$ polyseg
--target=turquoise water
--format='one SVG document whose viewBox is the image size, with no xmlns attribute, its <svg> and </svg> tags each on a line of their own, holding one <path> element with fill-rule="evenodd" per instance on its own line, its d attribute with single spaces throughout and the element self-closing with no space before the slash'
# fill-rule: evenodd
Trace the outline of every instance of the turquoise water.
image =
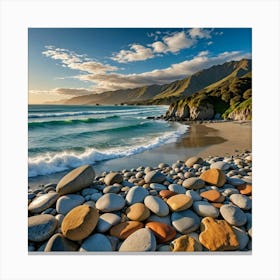
<svg viewBox="0 0 280 280">
<path fill-rule="evenodd" d="M 187 130 L 187 126 L 182 125 L 175 123 L 169 123 L 162 120 L 151 120 L 146 118 L 149 116 L 158 116 L 166 112 L 168 106 L 72 106 L 50 105 L 30 105 L 28 112 L 28 165 L 29 177 L 34 177 L 42 175 L 47 175 L 71 169 L 84 164 L 92 164 L 116 158 L 123 158 L 149 150 L 174 141 Z"/>
</svg>

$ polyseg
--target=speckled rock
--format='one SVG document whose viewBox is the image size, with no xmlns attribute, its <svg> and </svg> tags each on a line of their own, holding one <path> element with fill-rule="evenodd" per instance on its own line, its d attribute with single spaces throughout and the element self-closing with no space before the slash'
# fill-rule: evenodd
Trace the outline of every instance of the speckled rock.
<svg viewBox="0 0 280 280">
<path fill-rule="evenodd" d="M 103 233 L 107 231 L 113 226 L 121 222 L 121 217 L 116 214 L 112 213 L 105 213 L 101 215 L 100 216 L 97 225 L 95 229 L 98 233 L 99 232 Z"/>
<path fill-rule="evenodd" d="M 109 185 L 113 185 L 115 183 L 122 183 L 123 179 L 123 176 L 119 173 L 113 172 L 109 172 L 111 173 L 107 174 L 104 180 L 104 183 L 109 186 Z"/>
<path fill-rule="evenodd" d="M 238 240 L 234 232 L 230 226 L 226 221 L 222 220 L 216 220 L 211 217 L 207 217 L 201 220 L 201 232 L 199 236 L 199 241 L 200 239 L 201 244 L 211 251 L 217 251 L 234 250 L 238 249 L 239 245 Z"/>
<path fill-rule="evenodd" d="M 235 205 L 244 210 L 248 210 L 252 208 L 252 200 L 246 196 L 241 194 L 232 194 L 229 198 Z"/>
<path fill-rule="evenodd" d="M 179 194 L 185 194 L 186 190 L 183 186 L 176 184 L 170 184 L 168 187 L 169 190 Z"/>
<path fill-rule="evenodd" d="M 189 159 L 185 161 L 186 166 L 189 168 L 190 168 L 195 164 L 201 164 L 203 163 L 203 159 L 201 157 L 193 156 L 194 157 L 190 157 Z"/>
<path fill-rule="evenodd" d="M 112 193 L 109 193 L 105 194 L 96 201 L 96 208 L 101 211 L 104 212 L 111 212 L 113 211 L 122 209 L 125 205 L 125 201 L 123 197 L 121 195 Z"/>
<path fill-rule="evenodd" d="M 61 227 L 62 233 L 65 237 L 71 240 L 76 241 L 81 240 L 89 236 L 95 228 L 97 224 L 99 216 L 98 211 L 94 208 L 92 208 L 86 205 L 80 205 L 71 210 L 65 217 L 63 220 Z"/>
<path fill-rule="evenodd" d="M 158 243 L 165 243 L 172 240 L 176 235 L 176 231 L 173 227 L 166 225 L 168 224 L 157 222 L 148 222 L 145 226 L 145 227 L 150 229 L 154 234 Z"/>
<path fill-rule="evenodd" d="M 56 206 L 56 210 L 58 214 L 59 213 L 65 215 L 71 210 L 76 207 L 82 204 L 85 200 L 83 196 L 75 194 L 70 194 L 62 196 L 57 200 Z"/>
<path fill-rule="evenodd" d="M 128 204 L 129 205 L 134 204 L 139 202 L 142 203 L 144 201 L 145 197 L 149 195 L 149 193 L 146 189 L 142 188 L 144 187 L 134 186 L 128 192 L 125 199 Z"/>
<path fill-rule="evenodd" d="M 159 216 L 165 216 L 169 214 L 169 208 L 167 204 L 160 198 L 155 196 L 149 195 L 144 199 L 144 203 L 147 208 L 154 213 Z"/>
<path fill-rule="evenodd" d="M 225 183 L 226 181 L 226 177 L 223 171 L 218 169 L 210 169 L 204 172 L 200 175 L 200 179 L 201 179 L 207 183 L 211 185 L 214 185 L 218 187 L 222 187 Z"/>
<path fill-rule="evenodd" d="M 138 221 L 143 221 L 147 219 L 150 215 L 150 212 L 148 208 L 142 203 L 135 203 L 126 209 L 126 213 L 127 217 L 131 220 Z"/>
<path fill-rule="evenodd" d="M 210 202 L 204 201 L 195 201 L 193 204 L 193 208 L 198 215 L 202 217 L 210 217 L 217 218 L 219 215 L 219 209 L 216 208 L 209 203 Z"/>
<path fill-rule="evenodd" d="M 28 218 L 28 240 L 35 242 L 41 242 L 47 240 L 53 234 L 57 227 L 58 222 L 57 221 L 52 215 L 46 214 L 42 214 L 40 215 L 32 216 Z"/>
<path fill-rule="evenodd" d="M 35 198 L 29 205 L 27 210 L 34 214 L 40 213 L 45 210 L 49 208 L 55 203 L 59 196 L 60 195 L 54 192 L 49 192 L 51 193 L 44 194 L 40 196 Z"/>
<path fill-rule="evenodd" d="M 191 252 L 198 251 L 202 251 L 202 245 L 196 240 L 192 237 L 187 235 L 183 235 L 171 242 L 171 251 L 176 252 L 184 252 L 188 251 Z"/>
<path fill-rule="evenodd" d="M 230 224 L 236 226 L 242 226 L 247 222 L 247 218 L 245 214 L 239 207 L 232 205 L 224 205 L 220 208 L 220 212 L 223 218 Z"/>
<path fill-rule="evenodd" d="M 154 170 L 149 172 L 145 175 L 144 179 L 146 183 L 163 183 L 165 181 L 166 177 L 163 173 Z"/>
<path fill-rule="evenodd" d="M 129 236 L 122 244 L 119 249 L 120 252 L 138 252 L 155 251 L 156 249 L 156 240 L 154 235 L 150 230 L 146 228 L 143 228 L 136 231 Z"/>
<path fill-rule="evenodd" d="M 56 234 L 54 234 L 48 241 L 46 246 L 44 250 L 45 252 L 62 251 L 77 251 L 79 247 L 80 246 L 76 243 L 64 237 L 62 234 L 58 233 Z"/>
<path fill-rule="evenodd" d="M 198 229 L 200 225 L 200 218 L 191 210 L 183 210 L 185 211 L 176 212 L 172 213 L 171 218 L 173 227 L 179 232 L 183 234 L 186 234 L 194 231 Z"/>
<path fill-rule="evenodd" d="M 60 194 L 61 195 L 65 194 L 72 193 L 82 190 L 84 188 L 89 186 L 93 182 L 95 175 L 95 173 L 93 169 L 90 165 L 84 165 L 82 166 L 77 168 L 73 170 L 67 174 L 61 179 L 57 185 L 56 190 L 56 192 Z"/>
<path fill-rule="evenodd" d="M 184 180 L 182 185 L 187 189 L 191 189 L 195 190 L 203 188 L 205 185 L 204 181 L 196 177 L 192 177 Z"/>
<path fill-rule="evenodd" d="M 81 252 L 91 252 L 89 251 L 97 252 L 112 251 L 112 245 L 110 241 L 105 235 L 98 233 L 91 235 L 84 240 L 79 250 Z"/>
<path fill-rule="evenodd" d="M 191 197 L 184 194 L 180 194 L 173 196 L 169 198 L 168 198 L 166 202 L 172 211 L 176 212 L 185 210 L 191 207 L 193 202 Z"/>
<path fill-rule="evenodd" d="M 125 221 L 127 222 L 123 222 L 114 226 L 110 229 L 110 235 L 113 236 L 114 236 L 122 240 L 126 239 L 131 234 L 139 229 L 144 227 L 144 224 L 140 222 L 136 221 Z"/>
</svg>

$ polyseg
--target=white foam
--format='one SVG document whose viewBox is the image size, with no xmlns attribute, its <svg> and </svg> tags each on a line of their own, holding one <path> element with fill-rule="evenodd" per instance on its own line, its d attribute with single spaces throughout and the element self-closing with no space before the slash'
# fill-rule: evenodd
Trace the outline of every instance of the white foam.
<svg viewBox="0 0 280 280">
<path fill-rule="evenodd" d="M 162 135 L 152 139 L 148 142 L 138 146 L 126 147 L 113 148 L 102 151 L 91 148 L 82 153 L 66 152 L 62 152 L 55 154 L 51 154 L 49 153 L 32 158 L 29 158 L 28 163 L 29 177 L 35 177 L 41 175 L 47 175 L 75 168 L 81 165 L 86 164 L 94 164 L 95 162 L 107 160 L 116 158 L 127 157 L 132 155 L 141 153 L 148 150 L 158 147 L 164 144 L 175 142 L 180 136 L 187 131 L 189 126 L 180 124 L 175 124 L 177 129 L 172 132 L 167 132 Z"/>
</svg>

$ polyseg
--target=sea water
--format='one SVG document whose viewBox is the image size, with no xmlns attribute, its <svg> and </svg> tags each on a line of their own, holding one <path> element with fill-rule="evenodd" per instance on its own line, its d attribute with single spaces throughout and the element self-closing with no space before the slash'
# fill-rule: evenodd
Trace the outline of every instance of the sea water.
<svg viewBox="0 0 280 280">
<path fill-rule="evenodd" d="M 168 106 L 99 106 L 45 105 L 29 105 L 28 112 L 28 176 L 33 177 L 44 175 L 48 175 L 59 172 L 72 169 L 84 164 L 91 164 L 116 158 L 122 158 L 141 153 L 168 143 L 174 142 L 181 134 L 185 133 L 188 127 L 180 124 L 161 120 L 147 119 L 147 117 L 159 116 L 166 113 Z"/>
</svg>

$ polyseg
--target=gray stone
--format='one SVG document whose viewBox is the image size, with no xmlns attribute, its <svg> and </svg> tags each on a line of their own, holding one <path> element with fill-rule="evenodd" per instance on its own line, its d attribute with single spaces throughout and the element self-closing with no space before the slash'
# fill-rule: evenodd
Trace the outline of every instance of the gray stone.
<svg viewBox="0 0 280 280">
<path fill-rule="evenodd" d="M 209 202 L 205 201 L 195 201 L 193 204 L 193 208 L 198 215 L 202 217 L 210 217 L 217 218 L 219 215 L 219 209 L 210 204 Z"/>
<path fill-rule="evenodd" d="M 210 169 L 217 169 L 225 171 L 229 169 L 230 168 L 230 164 L 227 163 L 223 161 L 218 161 L 216 162 L 215 162 L 210 165 Z"/>
<path fill-rule="evenodd" d="M 83 242 L 79 250 L 81 252 L 96 251 L 94 252 L 107 251 L 112 251 L 112 245 L 110 241 L 105 235 L 98 233 L 96 233 L 86 238 Z"/>
<path fill-rule="evenodd" d="M 148 172 L 144 178 L 145 182 L 148 183 L 163 183 L 165 181 L 166 177 L 164 174 L 158 171 L 152 171 Z"/>
<path fill-rule="evenodd" d="M 224 205 L 220 208 L 220 212 L 223 218 L 230 224 L 236 226 L 242 226 L 247 222 L 247 218 L 245 214 L 239 207 L 232 205 L 231 205 L 227 204 L 229 205 Z"/>
<path fill-rule="evenodd" d="M 87 188 L 83 189 L 81 193 L 83 197 L 84 196 L 85 198 L 85 196 L 95 194 L 93 193 L 98 193 L 98 190 L 93 188 Z"/>
<path fill-rule="evenodd" d="M 77 251 L 79 247 L 80 246 L 76 243 L 64 237 L 62 234 L 58 233 L 56 234 L 54 234 L 48 241 L 46 246 L 44 250 L 45 252 L 60 251 Z"/>
<path fill-rule="evenodd" d="M 30 201 L 36 197 L 36 194 L 32 193 L 28 193 L 28 200 L 30 200 Z"/>
<path fill-rule="evenodd" d="M 83 196 L 75 194 L 70 194 L 62 196 L 57 200 L 56 207 L 56 211 L 61 214 L 65 215 L 71 210 L 77 206 L 78 206 L 84 203 L 85 200 Z"/>
<path fill-rule="evenodd" d="M 158 222 L 166 224 L 170 226 L 171 226 L 171 216 L 169 215 L 162 217 L 157 216 L 156 214 L 152 214 L 147 220 L 147 222 Z"/>
<path fill-rule="evenodd" d="M 119 247 L 119 243 L 120 241 L 117 237 L 113 236 L 109 236 L 108 234 L 107 238 L 110 240 L 112 248 L 112 251 L 117 251 Z"/>
<path fill-rule="evenodd" d="M 168 188 L 166 186 L 158 183 L 151 183 L 150 186 L 150 188 L 157 191 L 165 190 Z"/>
<path fill-rule="evenodd" d="M 237 237 L 239 244 L 239 250 L 244 250 L 246 248 L 249 241 L 249 238 L 247 233 L 241 229 L 235 226 L 232 227 L 232 228 Z"/>
<path fill-rule="evenodd" d="M 89 207 L 95 208 L 95 201 L 91 200 L 88 201 L 86 201 L 86 202 L 82 204 L 86 205 L 91 206 Z"/>
<path fill-rule="evenodd" d="M 127 237 L 120 247 L 119 250 L 121 252 L 138 252 L 155 251 L 156 249 L 156 240 L 154 235 L 150 230 L 146 228 L 143 228 L 136 231 Z"/>
<path fill-rule="evenodd" d="M 228 188 L 224 190 L 222 194 L 225 196 L 231 196 L 233 194 L 239 194 L 239 193 L 238 189 L 232 188 Z"/>
<path fill-rule="evenodd" d="M 248 210 L 252 208 L 252 200 L 246 196 L 242 194 L 232 194 L 229 198 L 235 205 L 244 210 Z"/>
<path fill-rule="evenodd" d="M 125 205 L 125 201 L 121 195 L 112 193 L 109 193 L 105 194 L 97 200 L 96 204 L 96 208 L 101 211 L 104 212 L 111 212 L 113 211 L 122 209 Z"/>
<path fill-rule="evenodd" d="M 154 213 L 159 216 L 167 216 L 169 213 L 169 208 L 167 204 L 160 198 L 156 196 L 149 195 L 144 199 L 144 203 L 146 207 Z"/>
<path fill-rule="evenodd" d="M 127 187 L 132 187 L 135 185 L 132 183 L 127 181 L 123 181 L 122 184 L 122 186 Z"/>
<path fill-rule="evenodd" d="M 198 201 L 202 200 L 202 198 L 199 193 L 193 190 L 188 190 L 184 193 L 187 195 L 191 197 L 193 201 Z"/>
<path fill-rule="evenodd" d="M 190 157 L 188 160 L 187 159 L 185 163 L 188 168 L 194 167 L 192 166 L 195 164 L 201 164 L 203 163 L 203 159 L 201 157 L 193 156 L 194 157 Z"/>
<path fill-rule="evenodd" d="M 59 196 L 59 194 L 55 193 L 47 193 L 35 198 L 30 204 L 29 203 L 28 209 L 30 212 L 35 214 L 40 213 L 45 210 L 49 208 L 55 203 Z"/>
<path fill-rule="evenodd" d="M 180 185 L 176 184 L 170 184 L 168 187 L 169 190 L 175 192 L 179 194 L 184 194 L 186 193 L 186 189 Z"/>
<path fill-rule="evenodd" d="M 196 190 L 204 187 L 205 186 L 205 182 L 202 180 L 196 177 L 190 177 L 192 178 L 185 179 L 183 182 L 183 187 L 187 188 L 188 189 L 192 189 Z"/>
<path fill-rule="evenodd" d="M 246 229 L 250 237 L 252 238 L 252 215 L 249 213 L 245 213 L 245 214 L 247 218 Z"/>
<path fill-rule="evenodd" d="M 158 246 L 156 251 L 163 252 L 170 252 L 171 250 L 169 245 L 160 245 Z"/>
<path fill-rule="evenodd" d="M 237 186 L 245 184 L 245 181 L 241 179 L 237 178 L 229 177 L 231 178 L 227 177 L 227 183 L 228 183 L 234 186 Z"/>
<path fill-rule="evenodd" d="M 91 195 L 90 199 L 94 201 L 96 201 L 102 197 L 102 194 L 100 193 L 95 193 Z"/>
<path fill-rule="evenodd" d="M 28 240 L 36 242 L 41 242 L 47 240 L 53 234 L 57 227 L 58 222 L 52 215 L 46 214 L 40 214 L 42 215 L 32 216 L 28 218 Z"/>
<path fill-rule="evenodd" d="M 167 167 L 169 167 L 169 165 L 165 163 L 160 163 L 158 166 L 158 168 L 163 169 Z"/>
<path fill-rule="evenodd" d="M 116 186 L 112 185 L 113 186 L 108 186 L 103 189 L 103 192 L 104 194 L 109 193 L 119 193 L 121 188 L 120 186 Z"/>
<path fill-rule="evenodd" d="M 123 177 L 120 173 L 110 172 L 111 173 L 107 174 L 104 180 L 104 183 L 107 185 L 113 185 L 115 183 L 122 183 L 123 179 Z"/>
<path fill-rule="evenodd" d="M 105 213 L 100 216 L 95 230 L 98 232 L 99 232 L 103 233 L 107 231 L 113 226 L 121 222 L 121 217 L 116 214 L 112 213 Z"/>
<path fill-rule="evenodd" d="M 172 213 L 171 218 L 173 227 L 179 232 L 183 234 L 185 234 L 190 233 L 195 231 L 199 228 L 200 224 L 200 219 L 193 211 L 188 209 L 183 211 L 177 212 Z"/>
<path fill-rule="evenodd" d="M 93 169 L 90 165 L 84 165 L 82 166 L 77 168 L 73 170 L 64 176 L 59 182 L 56 188 L 57 194 L 58 192 L 61 196 L 62 195 L 70 193 L 74 193 L 81 190 L 86 187 L 90 186 L 94 179 L 95 175 L 95 173 Z"/>
<path fill-rule="evenodd" d="M 126 196 L 126 200 L 129 205 L 134 204 L 140 202 L 142 203 L 144 201 L 145 197 L 149 195 L 149 192 L 145 189 L 143 187 L 137 186 L 133 186 L 128 192 Z"/>
</svg>

